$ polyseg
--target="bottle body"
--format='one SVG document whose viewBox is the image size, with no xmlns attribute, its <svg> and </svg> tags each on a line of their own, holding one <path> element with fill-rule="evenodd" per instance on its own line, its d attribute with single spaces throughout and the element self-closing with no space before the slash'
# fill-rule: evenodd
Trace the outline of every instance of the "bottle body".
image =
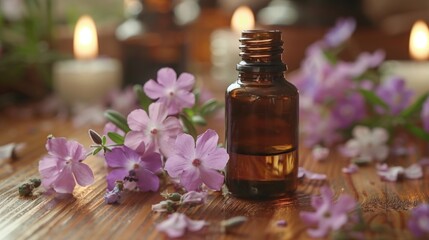
<svg viewBox="0 0 429 240">
<path fill-rule="evenodd" d="M 226 169 L 226 183 L 229 190 L 235 196 L 247 198 L 271 198 L 283 196 L 295 191 L 297 186 L 298 160 L 298 105 L 299 97 L 297 89 L 290 83 L 285 80 L 283 72 L 280 68 L 265 64 L 258 66 L 257 62 L 250 64 L 241 62 L 240 64 L 248 66 L 244 69 L 239 69 L 239 77 L 237 81 L 228 87 L 226 94 L 226 136 L 227 150 L 230 155 L 230 159 Z"/>
</svg>

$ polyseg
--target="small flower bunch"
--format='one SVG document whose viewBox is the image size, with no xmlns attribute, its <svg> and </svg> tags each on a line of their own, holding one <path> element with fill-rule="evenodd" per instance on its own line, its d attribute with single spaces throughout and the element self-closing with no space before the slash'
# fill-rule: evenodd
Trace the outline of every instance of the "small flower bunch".
<svg viewBox="0 0 429 240">
<path fill-rule="evenodd" d="M 345 47 L 356 26 L 356 22 L 352 19 L 343 19 L 338 21 L 336 26 L 327 33 L 323 39 L 314 43 L 307 49 L 306 57 L 301 66 L 300 72 L 290 78 L 297 86 L 300 92 L 300 128 L 305 144 L 310 147 L 320 146 L 330 146 L 342 142 L 353 134 L 353 140 L 346 143 L 345 155 L 367 161 L 378 160 L 384 160 L 388 154 L 388 143 L 393 137 L 393 130 L 400 128 L 407 130 L 411 134 L 429 142 L 429 102 L 428 93 L 417 97 L 406 85 L 404 79 L 396 76 L 387 76 L 379 67 L 385 56 L 381 50 L 373 53 L 362 52 L 353 62 L 343 61 L 340 57 L 341 50 Z M 359 125 L 363 126 L 354 130 L 352 129 Z"/>
<path fill-rule="evenodd" d="M 94 144 L 91 151 L 86 151 L 80 143 L 62 138 L 49 137 L 46 146 L 48 153 L 39 163 L 39 170 L 42 177 L 42 187 L 61 193 L 72 193 L 76 183 L 82 186 L 87 186 L 95 180 L 90 167 L 82 162 L 91 154 L 98 155 L 103 154 L 108 168 L 105 202 L 111 204 L 120 202 L 122 190 L 157 191 L 160 185 L 160 177 L 165 171 L 173 179 L 178 181 L 186 191 L 201 191 L 204 185 L 213 190 L 220 190 L 225 179 L 221 172 L 229 159 L 225 149 L 218 147 L 218 134 L 210 129 L 198 136 L 195 125 L 205 125 L 205 118 L 222 107 L 216 100 L 210 99 L 200 104 L 199 93 L 194 89 L 195 81 L 194 76 L 188 73 L 183 73 L 178 77 L 173 69 L 163 68 L 158 71 L 157 81 L 150 80 L 143 85 L 134 86 L 135 93 L 142 107 L 134 110 L 125 117 L 121 113 L 110 110 L 106 111 L 105 116 L 109 121 L 104 128 L 104 136 L 92 130 L 88 133 Z"/>
</svg>

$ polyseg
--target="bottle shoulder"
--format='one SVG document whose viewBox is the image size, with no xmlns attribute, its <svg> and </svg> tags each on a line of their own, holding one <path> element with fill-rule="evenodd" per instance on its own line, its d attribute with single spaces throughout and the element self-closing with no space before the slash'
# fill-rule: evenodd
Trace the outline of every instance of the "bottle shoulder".
<svg viewBox="0 0 429 240">
<path fill-rule="evenodd" d="M 299 95 L 298 90 L 295 85 L 294 85 L 285 79 L 281 79 L 283 80 L 276 81 L 269 84 L 249 83 L 244 83 L 239 80 L 236 81 L 227 87 L 226 94 L 243 94 L 266 95 L 280 95 L 297 96 Z"/>
</svg>

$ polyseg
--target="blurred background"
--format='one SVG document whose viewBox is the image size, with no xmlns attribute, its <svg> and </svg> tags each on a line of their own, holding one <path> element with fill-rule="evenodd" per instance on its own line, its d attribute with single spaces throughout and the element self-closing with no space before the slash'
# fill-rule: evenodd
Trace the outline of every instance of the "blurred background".
<svg viewBox="0 0 429 240">
<path fill-rule="evenodd" d="M 172 67 L 179 73 L 186 71 L 196 75 L 199 84 L 214 92 L 222 93 L 227 85 L 236 79 L 235 65 L 238 61 L 238 39 L 240 28 L 271 29 L 280 29 L 283 33 L 285 51 L 283 59 L 288 65 L 288 74 L 300 68 L 307 46 L 321 38 L 339 18 L 352 17 L 357 20 L 357 29 L 348 48 L 344 52 L 344 58 L 352 59 L 363 51 L 385 50 L 386 59 L 409 60 L 408 45 L 411 28 L 414 22 L 420 19 L 429 22 L 429 1 L 425 0 L 281 0 L 78 0 L 71 1 L 61 0 L 0 0 L 0 109 L 36 102 L 44 99 L 57 89 L 54 81 L 79 81 L 92 74 L 85 71 L 105 73 L 93 73 L 101 78 L 114 76 L 107 85 L 126 87 L 137 83 L 142 84 L 151 78 L 155 80 L 157 70 L 162 67 Z M 74 31 L 77 21 L 83 15 L 88 15 L 93 19 L 97 28 L 98 44 L 98 52 L 89 58 L 115 60 L 108 63 L 102 63 L 88 70 L 85 66 L 77 67 L 59 63 L 70 61 L 89 61 L 80 59 L 73 50 Z M 94 88 L 81 83 L 77 83 L 77 89 Z M 241 12 L 236 11 L 243 6 L 249 7 Z M 232 22 L 234 13 L 242 15 L 235 16 L 236 23 Z M 69 89 L 67 84 L 64 88 Z"/>
</svg>

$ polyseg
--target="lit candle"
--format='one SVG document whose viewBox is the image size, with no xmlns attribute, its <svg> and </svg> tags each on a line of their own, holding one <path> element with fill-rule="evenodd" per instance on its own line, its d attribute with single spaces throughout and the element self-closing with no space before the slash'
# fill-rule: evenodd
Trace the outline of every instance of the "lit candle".
<svg viewBox="0 0 429 240">
<path fill-rule="evenodd" d="M 415 96 L 417 97 L 429 91 L 429 62 L 425 61 L 429 58 L 429 31 L 428 27 L 425 22 L 421 21 L 417 21 L 413 26 L 411 31 L 409 43 L 409 49 L 410 57 L 415 61 L 390 61 L 386 62 L 383 66 L 387 71 L 391 75 L 395 75 L 403 77 L 406 81 L 407 87 L 411 89 L 415 92 Z"/>
<path fill-rule="evenodd" d="M 54 64 L 53 69 L 53 82 L 56 93 L 67 103 L 71 105 L 82 104 L 87 104 L 98 103 L 102 101 L 110 91 L 120 87 L 122 75 L 121 64 L 117 60 L 109 58 L 97 58 L 98 52 L 98 41 L 96 29 L 94 21 L 88 16 L 82 16 L 78 21 L 75 27 L 73 46 L 75 58 L 72 60 L 60 61 Z"/>
<path fill-rule="evenodd" d="M 254 29 L 255 23 L 254 16 L 250 8 L 246 6 L 241 6 L 235 10 L 231 20 L 231 29 L 218 29 L 213 32 L 211 36 L 211 48 L 212 72 L 213 77 L 218 80 L 223 80 L 226 85 L 236 80 L 237 74 L 235 69 L 237 64 L 240 60 L 239 53 L 239 39 L 241 31 Z"/>
</svg>

